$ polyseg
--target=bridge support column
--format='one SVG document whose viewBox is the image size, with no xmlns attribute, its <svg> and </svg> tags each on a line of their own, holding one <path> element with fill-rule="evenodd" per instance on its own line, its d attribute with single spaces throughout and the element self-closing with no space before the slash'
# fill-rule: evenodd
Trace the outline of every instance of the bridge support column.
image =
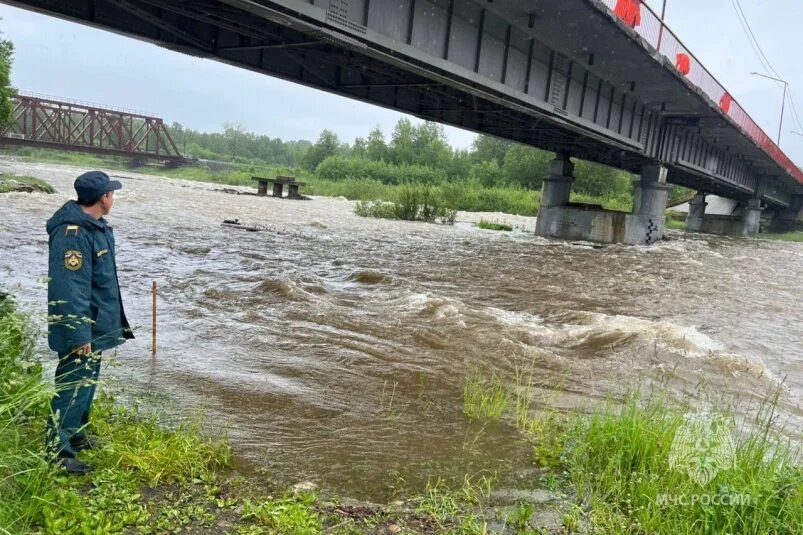
<svg viewBox="0 0 803 535">
<path fill-rule="evenodd" d="M 659 165 L 652 165 L 643 168 L 640 179 L 635 188 L 634 197 L 634 208 L 632 216 L 627 220 L 627 225 L 625 243 L 637 245 L 649 245 L 661 240 L 664 233 L 665 212 L 667 204 L 669 186 L 666 183 L 668 172 L 667 168 Z"/>
<path fill-rule="evenodd" d="M 634 197 L 634 214 L 650 215 L 659 218 L 663 218 L 666 209 L 669 187 L 666 182 L 668 172 L 666 167 L 656 165 L 645 167 L 642 171 L 639 183 L 636 185 Z"/>
<path fill-rule="evenodd" d="M 698 193 L 689 204 L 689 209 L 686 221 L 686 230 L 692 232 L 701 232 L 703 227 L 703 222 L 705 215 L 705 209 L 708 204 L 706 201 L 706 193 Z"/>
<path fill-rule="evenodd" d="M 750 199 L 747 203 L 738 205 L 732 215 L 706 214 L 705 209 L 708 204 L 705 200 L 705 194 L 698 194 L 689 204 L 689 212 L 687 218 L 687 231 L 739 237 L 744 237 L 756 235 L 760 231 L 761 215 L 763 211 L 759 197 Z"/>
<path fill-rule="evenodd" d="M 788 232 L 803 228 L 803 195 L 793 195 L 791 201 L 789 208 L 779 210 L 774 216 L 769 229 L 773 232 Z"/>
<path fill-rule="evenodd" d="M 554 238 L 565 238 L 566 231 L 565 224 L 565 211 L 561 209 L 569 204 L 572 184 L 574 180 L 574 165 L 571 161 L 569 155 L 559 154 L 549 163 L 549 175 L 543 180 L 540 207 L 536 222 L 535 235 Z"/>
<path fill-rule="evenodd" d="M 541 206 L 547 208 L 567 205 L 570 200 L 571 189 L 574 178 L 573 174 L 574 170 L 574 165 L 568 156 L 564 155 L 558 155 L 550 164 L 548 177 L 543 180 L 541 202 Z"/>
<path fill-rule="evenodd" d="M 742 218 L 742 223 L 741 236 L 752 236 L 758 234 L 760 230 L 760 221 L 763 210 L 760 198 L 754 198 L 749 200 L 744 210 L 744 214 Z"/>
<path fill-rule="evenodd" d="M 645 167 L 636 190 L 635 208 L 633 213 L 617 212 L 602 209 L 600 206 L 569 202 L 574 168 L 567 155 L 560 155 L 550 163 L 550 175 L 543 181 L 541 204 L 536 224 L 536 235 L 550 238 L 607 243 L 621 243 L 633 245 L 650 245 L 663 238 L 664 214 L 668 193 L 666 168 L 659 166 Z"/>
</svg>

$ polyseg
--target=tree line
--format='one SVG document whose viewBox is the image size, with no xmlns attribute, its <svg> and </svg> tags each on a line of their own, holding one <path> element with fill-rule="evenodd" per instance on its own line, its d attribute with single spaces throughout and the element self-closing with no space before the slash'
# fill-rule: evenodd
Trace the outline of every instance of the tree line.
<svg viewBox="0 0 803 535">
<path fill-rule="evenodd" d="M 344 142 L 332 130 L 324 129 L 314 143 L 302 140 L 286 141 L 245 131 L 241 125 L 226 123 L 222 131 L 215 133 L 198 132 L 175 123 L 169 127 L 172 137 L 184 154 L 189 157 L 257 164 L 261 163 L 303 168 L 329 180 L 369 179 L 388 184 L 469 181 L 485 187 L 503 186 L 539 189 L 554 153 L 486 135 L 478 135 L 469 149 L 454 148 L 448 143 L 443 126 L 430 122 L 415 124 L 406 117 L 398 121 L 389 137 L 377 126 L 364 137 L 357 137 L 353 143 Z M 633 176 L 626 172 L 597 164 L 581 161 L 577 163 L 575 190 L 588 195 L 604 197 L 628 195 Z"/>
<path fill-rule="evenodd" d="M 2 38 L 2 32 L 0 32 L 0 130 L 10 123 L 13 111 L 10 98 L 15 94 L 10 82 L 10 72 L 13 55 L 13 46 L 11 42 Z"/>
<path fill-rule="evenodd" d="M 174 121 L 167 129 L 182 155 L 192 158 L 247 163 L 264 163 L 295 167 L 312 145 L 308 140 L 293 141 L 284 141 L 280 139 L 248 132 L 238 123 L 224 123 L 222 131 L 209 133 L 192 130 Z"/>
</svg>

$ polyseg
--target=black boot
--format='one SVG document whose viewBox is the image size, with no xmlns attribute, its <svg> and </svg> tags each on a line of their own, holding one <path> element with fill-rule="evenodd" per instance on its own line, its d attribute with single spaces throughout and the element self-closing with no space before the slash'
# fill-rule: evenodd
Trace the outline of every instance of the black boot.
<svg viewBox="0 0 803 535">
<path fill-rule="evenodd" d="M 68 474 L 73 475 L 84 475 L 92 471 L 92 467 L 88 464 L 83 462 L 73 457 L 60 457 L 58 460 L 58 464 L 63 467 Z"/>
<path fill-rule="evenodd" d="M 77 437 L 73 437 L 70 442 L 73 449 L 77 452 L 87 450 L 91 450 L 98 449 L 98 443 L 95 437 L 84 435 Z"/>
</svg>

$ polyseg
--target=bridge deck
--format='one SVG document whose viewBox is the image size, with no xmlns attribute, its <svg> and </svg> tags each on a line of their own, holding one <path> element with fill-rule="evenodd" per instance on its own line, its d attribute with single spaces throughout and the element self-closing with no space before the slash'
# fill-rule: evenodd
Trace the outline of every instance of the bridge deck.
<svg viewBox="0 0 803 535">
<path fill-rule="evenodd" d="M 803 175 L 733 101 L 725 112 L 719 104 L 725 92 L 689 51 L 692 70 L 686 77 L 674 66 L 674 54 L 688 50 L 643 7 L 642 25 L 631 31 L 611 11 L 617 0 L 497 0 L 493 2 L 469 0 L 205 0 L 191 1 L 141 0 L 0 0 L 16 5 L 137 37 L 186 53 L 204 56 L 428 119 L 502 137 L 637 172 L 646 165 L 659 162 L 670 167 L 669 181 L 741 200 L 758 195 L 769 203 L 787 205 L 792 195 L 803 192 Z M 661 54 L 655 49 L 660 34 Z"/>
</svg>

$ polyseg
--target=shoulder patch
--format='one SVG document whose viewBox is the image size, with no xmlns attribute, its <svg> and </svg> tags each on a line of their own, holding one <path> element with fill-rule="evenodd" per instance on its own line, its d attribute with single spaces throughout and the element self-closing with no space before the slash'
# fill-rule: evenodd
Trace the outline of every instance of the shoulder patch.
<svg viewBox="0 0 803 535">
<path fill-rule="evenodd" d="M 79 232 L 79 226 L 77 225 L 67 225 L 65 229 L 65 236 L 69 236 L 72 232 L 72 235 L 77 236 Z"/>
<path fill-rule="evenodd" d="M 75 250 L 67 250 L 64 255 L 64 262 L 66 269 L 72 271 L 76 271 L 82 268 L 83 263 L 82 252 Z"/>
</svg>

